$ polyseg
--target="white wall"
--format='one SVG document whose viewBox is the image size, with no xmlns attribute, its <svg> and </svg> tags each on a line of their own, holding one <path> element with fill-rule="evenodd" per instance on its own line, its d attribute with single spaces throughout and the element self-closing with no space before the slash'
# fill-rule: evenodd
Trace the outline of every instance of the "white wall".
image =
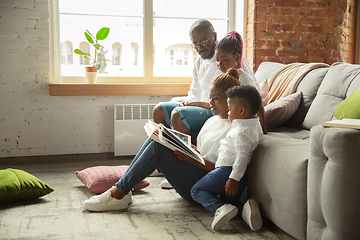
<svg viewBox="0 0 360 240">
<path fill-rule="evenodd" d="M 29 156 L 67 154 L 113 152 L 113 104 L 118 103 L 155 103 L 168 100 L 173 96 L 121 96 L 99 97 L 54 97 L 49 95 L 49 21 L 48 0 L 0 0 L 0 41 L 1 45 L 0 56 L 1 61 L 0 66 L 0 157 Z"/>
</svg>

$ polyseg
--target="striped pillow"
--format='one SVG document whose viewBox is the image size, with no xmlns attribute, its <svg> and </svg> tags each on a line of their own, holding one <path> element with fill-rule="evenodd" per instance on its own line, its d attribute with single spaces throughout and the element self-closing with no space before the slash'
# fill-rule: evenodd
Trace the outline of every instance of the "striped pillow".
<svg viewBox="0 0 360 240">
<path fill-rule="evenodd" d="M 261 93 L 262 102 L 263 106 L 266 106 L 269 98 L 269 85 L 267 79 L 264 80 L 264 81 L 259 84 L 260 85 Z"/>
<path fill-rule="evenodd" d="M 271 129 L 271 128 L 275 128 L 281 126 L 293 116 L 299 107 L 302 96 L 301 92 L 297 93 L 295 93 L 282 98 L 275 101 L 269 104 L 264 107 L 267 124 L 267 127 Z"/>
</svg>

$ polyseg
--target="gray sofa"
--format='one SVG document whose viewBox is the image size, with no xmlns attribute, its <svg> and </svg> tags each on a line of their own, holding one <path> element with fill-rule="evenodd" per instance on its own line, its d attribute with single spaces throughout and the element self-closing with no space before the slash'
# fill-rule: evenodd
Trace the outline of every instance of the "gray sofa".
<svg viewBox="0 0 360 240">
<path fill-rule="evenodd" d="M 297 91 L 304 94 L 299 108 L 293 117 L 282 127 L 271 130 L 262 139 L 254 153 L 248 169 L 248 197 L 255 199 L 259 204 L 262 216 L 270 220 L 280 228 L 297 239 L 347 240 L 360 239 L 360 130 L 337 128 L 326 128 L 322 126 L 322 122 L 332 120 L 336 106 L 360 86 L 360 66 L 344 63 L 334 63 L 331 67 L 312 70 L 307 74 L 298 86 Z M 263 62 L 255 74 L 259 83 L 270 76 L 284 65 L 279 63 Z"/>
</svg>

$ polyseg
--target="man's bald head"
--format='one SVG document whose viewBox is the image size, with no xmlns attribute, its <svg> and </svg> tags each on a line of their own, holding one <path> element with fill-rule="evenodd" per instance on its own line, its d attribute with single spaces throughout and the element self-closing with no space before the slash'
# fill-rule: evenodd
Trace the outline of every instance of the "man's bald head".
<svg viewBox="0 0 360 240">
<path fill-rule="evenodd" d="M 190 29 L 189 34 L 190 38 L 191 38 L 193 33 L 196 32 L 207 31 L 205 32 L 211 33 L 215 32 L 213 25 L 207 20 L 205 19 L 200 19 L 193 23 Z"/>
</svg>

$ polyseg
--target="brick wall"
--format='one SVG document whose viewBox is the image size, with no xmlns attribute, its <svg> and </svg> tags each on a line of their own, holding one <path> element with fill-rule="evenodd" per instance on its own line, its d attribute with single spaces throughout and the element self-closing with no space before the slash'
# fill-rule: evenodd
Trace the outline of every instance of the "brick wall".
<svg viewBox="0 0 360 240">
<path fill-rule="evenodd" d="M 357 0 L 305 0 L 301 1 L 297 0 L 248 0 L 247 49 L 247 58 L 256 70 L 260 63 L 264 61 L 271 61 L 284 63 L 301 62 L 324 62 L 330 64 L 338 61 L 354 63 L 355 57 L 356 4 Z"/>
</svg>

